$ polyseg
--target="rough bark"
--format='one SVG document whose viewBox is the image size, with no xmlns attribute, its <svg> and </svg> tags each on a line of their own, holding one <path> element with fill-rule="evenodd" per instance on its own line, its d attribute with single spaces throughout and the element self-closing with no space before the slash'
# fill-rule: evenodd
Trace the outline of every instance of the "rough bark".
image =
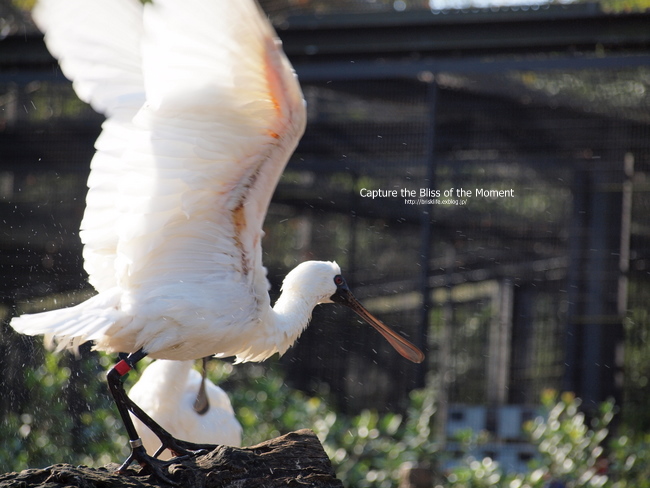
<svg viewBox="0 0 650 488">
<path fill-rule="evenodd" d="M 177 459 L 168 469 L 169 479 L 181 486 L 187 488 L 298 487 L 331 488 L 342 488 L 342 482 L 337 479 L 329 460 L 316 436 L 309 430 L 299 430 L 251 447 L 239 448 L 216 446 L 206 454 Z M 76 467 L 68 464 L 60 464 L 41 469 L 29 469 L 21 472 L 0 475 L 0 488 L 59 488 L 68 487 L 91 488 L 140 488 L 166 487 L 170 486 L 150 475 L 140 474 L 140 468 L 132 468 L 125 474 L 116 474 L 117 464 L 110 464 L 101 468 Z"/>
</svg>

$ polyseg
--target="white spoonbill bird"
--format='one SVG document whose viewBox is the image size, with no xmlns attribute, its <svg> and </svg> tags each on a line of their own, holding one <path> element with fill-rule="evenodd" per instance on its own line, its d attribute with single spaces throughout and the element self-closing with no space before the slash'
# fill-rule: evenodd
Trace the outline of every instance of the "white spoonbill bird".
<svg viewBox="0 0 650 488">
<path fill-rule="evenodd" d="M 176 438 L 202 444 L 217 444 L 237 447 L 241 445 L 242 427 L 236 418 L 228 396 L 223 390 L 206 378 L 206 361 L 204 357 L 202 375 L 193 368 L 194 361 L 179 361 L 157 360 L 148 365 L 129 392 L 130 398 L 142 408 L 152 419 Z M 160 444 L 158 437 L 134 416 L 132 417 L 147 452 L 156 452 Z M 169 459 L 172 455 L 167 449 L 159 455 L 161 459 Z"/>
<path fill-rule="evenodd" d="M 128 434 L 132 450 L 121 471 L 135 460 L 162 478 L 165 463 L 146 454 L 128 411 L 154 430 L 164 445 L 176 453 L 187 453 L 196 445 L 175 439 L 128 398 L 120 380 L 142 357 L 188 361 L 212 355 L 236 357 L 237 361 L 259 361 L 286 350 L 304 330 L 316 304 L 336 302 L 347 305 L 379 331 L 402 356 L 419 363 L 424 357 L 419 349 L 371 315 L 353 297 L 336 262 L 305 261 L 285 276 L 280 297 L 271 308 L 261 246 L 263 221 L 275 186 L 306 125 L 305 105 L 299 83 L 272 27 L 254 0 L 154 0 L 143 4 L 138 0 L 40 0 L 33 15 L 45 34 L 45 41 L 80 98 L 107 116 L 92 159 L 86 210 L 81 225 L 84 265 L 97 295 L 74 307 L 14 318 L 12 325 L 19 333 L 52 335 L 62 347 L 73 347 L 85 341 L 94 341 L 96 350 L 129 354 L 108 372 L 108 382 Z"/>
</svg>

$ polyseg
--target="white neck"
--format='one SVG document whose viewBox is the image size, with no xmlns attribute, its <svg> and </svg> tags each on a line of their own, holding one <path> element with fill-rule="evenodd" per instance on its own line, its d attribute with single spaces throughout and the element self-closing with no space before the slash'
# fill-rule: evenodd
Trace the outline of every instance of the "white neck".
<svg viewBox="0 0 650 488">
<path fill-rule="evenodd" d="M 283 353 L 287 348 L 291 346 L 308 325 L 313 309 L 317 305 L 313 301 L 309 301 L 302 295 L 284 291 L 277 300 L 272 310 L 272 321 L 274 329 L 277 331 L 277 341 L 279 352 Z"/>
<path fill-rule="evenodd" d="M 244 344 L 236 344 L 243 349 L 236 352 L 238 361 L 261 361 L 277 353 L 283 354 L 296 340 L 309 323 L 313 309 L 318 303 L 325 302 L 336 292 L 336 286 L 333 280 L 340 273 L 340 269 L 336 263 L 320 261 L 307 261 L 300 264 L 288 273 L 283 282 L 282 292 L 272 309 L 267 302 L 260 305 L 259 320 L 250 322 L 250 332 L 246 336 L 248 341 Z"/>
</svg>

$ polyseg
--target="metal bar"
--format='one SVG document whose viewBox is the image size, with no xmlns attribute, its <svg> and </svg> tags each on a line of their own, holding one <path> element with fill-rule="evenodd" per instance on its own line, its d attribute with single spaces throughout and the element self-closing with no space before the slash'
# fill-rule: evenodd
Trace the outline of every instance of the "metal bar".
<svg viewBox="0 0 650 488">
<path fill-rule="evenodd" d="M 372 79 L 416 79 L 424 73 L 438 73 L 442 72 L 482 74 L 500 74 L 511 71 L 551 71 L 555 70 L 572 71 L 591 69 L 624 69 L 650 65 L 650 54 L 618 54 L 613 56 L 595 57 L 569 55 L 562 57 L 532 56 L 520 59 L 509 57 L 485 59 L 476 57 L 457 59 L 437 59 L 433 58 L 416 60 L 411 59 L 403 60 L 382 60 L 341 61 L 300 63 L 293 63 L 299 78 L 303 82 Z"/>
<path fill-rule="evenodd" d="M 429 268 L 431 255 L 432 217 L 433 205 L 423 205 L 420 214 L 420 286 L 423 299 L 420 322 L 420 328 L 418 336 L 418 346 L 426 351 L 429 325 L 429 317 L 431 305 L 429 282 Z M 428 157 L 426 177 L 423 183 L 430 188 L 435 188 L 436 168 L 437 164 L 435 148 L 436 134 L 436 115 L 438 92 L 438 86 L 434 79 L 429 81 L 427 93 L 428 114 L 427 147 L 426 153 Z M 422 387 L 425 383 L 427 366 L 424 362 L 418 369 L 417 383 Z"/>
<path fill-rule="evenodd" d="M 422 10 L 399 13 L 391 12 L 291 17 L 283 20 L 279 33 L 289 57 L 307 55 L 314 58 L 337 54 L 342 56 L 377 54 L 386 55 L 415 52 L 484 52 L 495 50 L 502 52 L 523 49 L 545 51 L 571 46 L 615 48 L 620 49 L 626 46 L 645 45 L 650 41 L 650 16 L 644 13 L 606 14 L 597 3 L 577 5 L 551 5 L 539 8 L 492 10 L 487 9 L 464 12 L 445 13 Z"/>
</svg>

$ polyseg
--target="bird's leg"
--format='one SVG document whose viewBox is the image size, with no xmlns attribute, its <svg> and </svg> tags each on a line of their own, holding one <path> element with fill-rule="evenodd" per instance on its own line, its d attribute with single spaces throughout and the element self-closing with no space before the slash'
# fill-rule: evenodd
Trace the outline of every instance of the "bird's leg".
<svg viewBox="0 0 650 488">
<path fill-rule="evenodd" d="M 129 414 L 130 407 L 133 403 L 128 397 L 124 389 L 123 382 L 127 374 L 135 365 L 139 360 L 147 355 L 141 350 L 122 358 L 107 374 L 107 380 L 110 391 L 113 397 L 124 425 L 129 437 L 129 441 L 131 449 L 131 453 L 127 459 L 117 471 L 123 473 L 132 463 L 137 461 L 142 467 L 148 467 L 156 475 L 167 483 L 174 484 L 163 473 L 161 467 L 157 463 L 161 462 L 148 455 L 139 436 L 132 420 Z"/>
<path fill-rule="evenodd" d="M 128 409 L 160 439 L 161 445 L 154 455 L 155 458 L 160 455 L 165 449 L 169 449 L 175 456 L 184 456 L 196 454 L 211 450 L 215 447 L 211 445 L 198 444 L 176 439 L 145 412 L 133 401 L 125 395 L 126 401 L 128 404 Z"/>
<path fill-rule="evenodd" d="M 113 397 L 125 427 L 129 436 L 129 440 L 132 450 L 132 454 L 126 462 L 121 466 L 120 470 L 126 469 L 133 460 L 135 450 L 145 452 L 141 440 L 129 415 L 129 411 L 126 392 L 124 391 L 123 382 L 125 376 L 135 365 L 139 360 L 147 355 L 141 350 L 122 359 L 111 369 L 107 375 L 107 380 L 110 391 Z"/>
<path fill-rule="evenodd" d="M 164 468 L 168 468 L 172 461 L 161 461 L 147 454 L 128 411 L 130 411 L 158 435 L 165 444 L 163 438 L 176 441 L 171 435 L 161 427 L 134 403 L 127 395 L 124 389 L 123 382 L 127 373 L 134 367 L 137 362 L 147 355 L 140 350 L 120 360 L 107 374 L 109 389 L 113 397 L 128 435 L 131 448 L 131 453 L 127 459 L 119 468 L 117 472 L 124 472 L 134 462 L 138 462 L 142 467 L 147 469 L 158 478 L 167 483 L 173 485 L 178 485 L 167 478 L 163 471 Z M 171 450 L 184 453 L 189 451 L 173 444 Z"/>
<path fill-rule="evenodd" d="M 126 375 L 135 365 L 139 360 L 147 355 L 141 350 L 120 360 L 107 374 L 107 380 L 110 391 L 113 397 L 128 435 L 131 449 L 131 453 L 127 459 L 119 468 L 118 472 L 123 473 L 132 463 L 136 461 L 143 467 L 148 467 L 158 477 L 168 483 L 173 484 L 163 473 L 161 466 L 156 464 L 161 462 L 148 455 L 139 436 L 132 420 L 129 414 L 129 403 L 132 403 L 126 394 L 123 385 L 123 381 Z"/>
<path fill-rule="evenodd" d="M 200 415 L 203 415 L 207 413 L 210 407 L 209 401 L 207 396 L 205 384 L 206 380 L 207 372 L 207 365 L 208 357 L 204 357 L 202 360 L 202 377 L 199 390 L 195 401 L 193 407 L 195 412 Z"/>
<path fill-rule="evenodd" d="M 135 365 L 138 361 L 147 355 L 141 350 L 119 361 L 108 373 L 108 385 L 116 403 L 125 427 L 129 436 L 132 453 L 120 469 L 126 469 L 132 462 L 137 461 L 142 465 L 140 453 L 144 453 L 148 457 L 130 416 L 129 411 L 146 425 L 160 440 L 162 444 L 153 457 L 156 457 L 166 449 L 168 449 L 177 456 L 196 454 L 211 448 L 212 446 L 196 444 L 176 439 L 129 398 L 124 389 L 123 382 L 125 376 Z"/>
</svg>

